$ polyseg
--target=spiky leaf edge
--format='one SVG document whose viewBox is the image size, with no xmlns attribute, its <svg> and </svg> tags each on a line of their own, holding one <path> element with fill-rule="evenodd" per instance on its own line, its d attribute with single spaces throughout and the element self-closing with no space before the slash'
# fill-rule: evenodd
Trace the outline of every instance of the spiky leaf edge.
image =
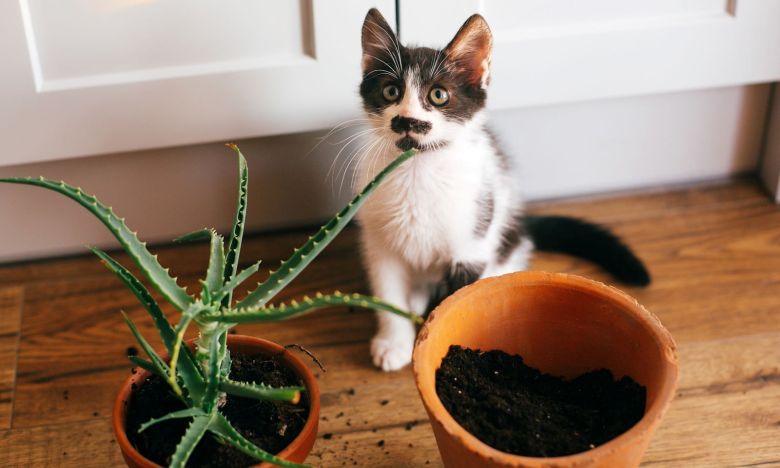
<svg viewBox="0 0 780 468">
<path fill-rule="evenodd" d="M 282 459 L 271 454 L 261 449 L 240 434 L 221 413 L 216 413 L 216 416 L 208 429 L 222 440 L 228 443 L 244 453 L 259 460 L 287 468 L 308 468 L 308 465 L 304 465 Z"/>
<path fill-rule="evenodd" d="M 374 191 L 380 182 L 384 179 L 395 169 L 415 154 L 415 150 L 411 149 L 401 154 L 378 174 L 353 200 L 328 222 L 300 248 L 294 250 L 293 254 L 286 260 L 282 262 L 279 268 L 271 273 L 269 277 L 254 290 L 238 303 L 237 308 L 259 307 L 264 305 L 274 296 L 301 273 L 311 261 L 319 255 L 322 251 L 347 225 L 354 216 L 369 194 Z"/>
<path fill-rule="evenodd" d="M 199 408 L 187 408 L 185 409 L 173 412 L 161 417 L 151 419 L 145 423 L 141 424 L 137 432 L 140 433 L 152 426 L 161 422 L 169 420 L 201 416 L 207 416 L 209 415 Z"/>
<path fill-rule="evenodd" d="M 203 416 L 198 416 L 194 417 L 176 448 L 170 462 L 169 467 L 174 468 L 184 468 L 193 451 L 216 417 L 217 412 Z"/>
<path fill-rule="evenodd" d="M 246 160 L 238 147 L 234 144 L 228 144 L 227 146 L 237 153 L 239 161 L 239 182 L 236 212 L 226 254 L 226 259 L 223 278 L 223 283 L 227 283 L 236 275 L 244 229 L 245 220 L 247 205 L 248 181 L 248 172 Z M 232 289 L 222 298 L 222 307 L 229 307 L 232 301 Z"/>
<path fill-rule="evenodd" d="M 311 312 L 317 309 L 330 306 L 353 306 L 370 309 L 387 311 L 406 318 L 420 325 L 423 321 L 420 316 L 402 310 L 395 306 L 375 297 L 358 294 L 344 294 L 337 291 L 330 295 L 317 294 L 314 298 L 306 297 L 300 303 L 294 300 L 289 303 L 284 303 L 263 307 L 255 307 L 231 310 L 223 310 L 219 312 L 208 312 L 201 315 L 198 319 L 204 322 L 214 321 L 216 322 L 245 323 L 275 321 L 289 318 Z"/>
<path fill-rule="evenodd" d="M 163 375 L 167 374 L 169 370 L 168 366 L 149 344 L 141 334 L 133 322 L 123 310 L 122 313 L 123 317 L 135 338 L 145 353 L 149 356 L 151 363 L 155 370 L 155 373 Z M 181 389 L 178 394 L 181 398 Z"/>
<path fill-rule="evenodd" d="M 204 303 L 209 303 L 216 300 L 214 293 L 222 289 L 223 283 L 223 275 L 226 261 L 224 250 L 223 237 L 211 228 L 206 228 L 189 233 L 174 239 L 174 242 L 179 243 L 201 240 L 208 238 L 210 242 L 209 259 L 206 278 L 202 281 L 202 288 L 201 297 Z"/>
<path fill-rule="evenodd" d="M 151 316 L 159 332 L 162 341 L 171 356 L 176 338 L 176 333 L 162 312 L 159 306 L 144 285 L 128 270 L 105 252 L 95 247 L 90 247 L 91 251 L 102 260 L 103 264 L 118 277 L 135 296 Z M 188 396 L 195 404 L 199 404 L 205 389 L 205 382 L 189 348 L 185 348 L 179 357 L 179 369 L 178 373 L 182 380 L 184 386 L 187 390 Z M 167 378 L 167 374 L 160 377 Z"/>
<path fill-rule="evenodd" d="M 280 387 L 274 387 L 263 384 L 243 382 L 238 382 L 226 379 L 219 383 L 219 389 L 224 392 L 231 395 L 262 400 L 286 401 L 296 405 L 300 400 L 301 392 L 305 391 L 305 387 L 300 386 Z"/>
<path fill-rule="evenodd" d="M 115 237 L 149 280 L 160 292 L 169 301 L 179 310 L 185 310 L 192 300 L 184 288 L 178 285 L 175 278 L 171 277 L 167 269 L 163 268 L 158 261 L 156 255 L 152 255 L 146 247 L 146 243 L 140 241 L 135 233 L 125 225 L 124 220 L 115 215 L 110 207 L 106 207 L 93 196 L 82 192 L 80 188 L 73 187 L 62 182 L 55 182 L 41 177 L 37 179 L 31 178 L 1 178 L 0 182 L 32 185 L 51 190 L 72 199 L 84 207 L 103 223 Z"/>
</svg>

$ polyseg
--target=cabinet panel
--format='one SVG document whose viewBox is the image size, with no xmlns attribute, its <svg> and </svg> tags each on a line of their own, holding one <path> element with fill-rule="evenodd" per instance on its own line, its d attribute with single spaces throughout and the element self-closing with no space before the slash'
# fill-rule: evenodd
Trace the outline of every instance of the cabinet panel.
<svg viewBox="0 0 780 468">
<path fill-rule="evenodd" d="M 25 33 L 31 64 L 36 73 L 37 88 L 44 91 L 89 86 L 93 84 L 110 84 L 177 76 L 183 77 L 196 73 L 225 72 L 271 65 L 282 61 L 307 58 L 312 45 L 303 41 L 312 30 L 309 1 L 276 3 L 270 16 L 265 3 L 230 0 L 218 2 L 199 0 L 138 1 L 62 0 L 53 3 L 46 0 L 26 0 L 21 2 L 21 12 L 25 20 Z"/>
<path fill-rule="evenodd" d="M 0 91 L 0 137 L 4 143 L 0 166 L 79 156 L 298 132 L 329 127 L 358 113 L 360 107 L 356 90 L 360 80 L 360 28 L 369 5 L 360 0 L 346 0 L 335 3 L 319 0 L 272 2 L 184 0 L 23 0 L 0 2 L 0 56 L 4 57 Z M 391 0 L 373 2 L 394 22 L 395 3 Z"/>
<path fill-rule="evenodd" d="M 446 44 L 469 15 L 478 11 L 485 16 L 494 33 L 493 72 L 489 104 L 490 108 L 507 108 L 568 102 L 775 81 L 780 79 L 780 61 L 777 54 L 780 41 L 780 2 L 773 0 L 599 0 L 584 2 L 573 0 L 457 0 L 445 2 L 420 2 L 400 0 L 401 33 L 404 41 L 439 46 Z"/>
<path fill-rule="evenodd" d="M 589 0 L 585 2 L 578 0 L 487 0 L 478 4 L 494 29 L 503 32 L 513 30 L 535 30 L 540 34 L 544 28 L 548 34 L 558 29 L 560 33 L 570 32 L 579 28 L 621 22 L 625 25 L 634 22 L 645 22 L 649 20 L 665 20 L 676 18 L 710 15 L 719 15 L 730 12 L 732 5 L 726 0 Z"/>
</svg>

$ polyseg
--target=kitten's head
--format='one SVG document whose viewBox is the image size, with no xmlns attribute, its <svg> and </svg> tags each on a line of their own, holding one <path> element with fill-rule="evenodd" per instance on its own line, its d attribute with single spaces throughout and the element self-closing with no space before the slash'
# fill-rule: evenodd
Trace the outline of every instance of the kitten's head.
<svg viewBox="0 0 780 468">
<path fill-rule="evenodd" d="M 360 88 L 364 109 L 382 138 L 389 140 L 402 150 L 413 148 L 424 150 L 445 145 L 454 139 L 460 132 L 485 105 L 491 58 L 492 36 L 488 25 L 480 15 L 471 15 L 445 49 L 437 50 L 425 47 L 405 47 L 400 44 L 394 32 L 376 9 L 371 9 L 366 16 L 362 30 L 362 64 L 363 78 Z"/>
</svg>

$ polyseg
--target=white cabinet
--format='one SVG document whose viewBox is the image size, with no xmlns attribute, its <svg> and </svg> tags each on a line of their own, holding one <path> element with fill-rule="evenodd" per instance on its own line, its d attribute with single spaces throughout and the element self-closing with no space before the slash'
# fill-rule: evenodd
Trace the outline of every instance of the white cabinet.
<svg viewBox="0 0 780 468">
<path fill-rule="evenodd" d="M 727 86 L 776 81 L 780 78 L 780 0 L 452 0 L 432 1 L 400 0 L 401 33 L 404 41 L 441 46 L 447 42 L 467 16 L 475 12 L 483 13 L 493 31 L 495 43 L 489 107 L 499 109 Z"/>
<path fill-rule="evenodd" d="M 0 56 L 2 60 L 0 83 L 0 139 L 3 143 L 0 166 L 122 151 L 288 133 L 324 128 L 355 114 L 359 106 L 356 89 L 360 79 L 360 27 L 369 5 L 359 0 L 303 0 L 274 2 L 242 0 L 7 0 L 0 3 Z M 395 2 L 388 0 L 374 1 L 394 22 Z"/>
<path fill-rule="evenodd" d="M 0 166 L 80 156 L 290 133 L 327 128 L 358 113 L 360 27 L 368 7 L 377 5 L 391 23 L 395 23 L 396 1 L 365 2 L 358 0 L 303 0 L 272 2 L 242 0 L 11 0 L 0 2 L 0 140 L 4 143 Z M 772 81 L 780 77 L 780 0 L 442 0 L 432 1 L 398 0 L 402 40 L 443 46 L 467 16 L 476 11 L 485 14 L 496 36 L 489 107 L 499 109 Z"/>
</svg>

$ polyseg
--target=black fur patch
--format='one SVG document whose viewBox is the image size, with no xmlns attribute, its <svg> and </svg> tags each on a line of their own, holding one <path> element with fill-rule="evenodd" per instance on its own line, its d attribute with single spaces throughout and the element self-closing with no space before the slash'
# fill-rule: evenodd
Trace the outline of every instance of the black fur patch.
<svg viewBox="0 0 780 468">
<path fill-rule="evenodd" d="M 407 151 L 413 148 L 417 149 L 421 149 L 419 143 L 413 137 L 406 136 L 396 141 L 396 146 L 403 151 Z"/>
<path fill-rule="evenodd" d="M 641 261 L 619 238 L 604 227 L 580 219 L 558 216 L 529 216 L 524 219 L 524 224 L 538 250 L 560 252 L 576 256 L 594 262 L 623 282 L 630 285 L 645 286 L 649 284 L 651 280 L 649 273 Z"/>
<path fill-rule="evenodd" d="M 442 280 L 436 286 L 431 297 L 425 314 L 426 316 L 447 297 L 459 289 L 472 283 L 480 278 L 486 267 L 486 263 L 467 263 L 457 262 L 447 272 Z"/>
<path fill-rule="evenodd" d="M 515 214 L 510 220 L 504 228 L 501 235 L 501 240 L 496 251 L 497 259 L 499 264 L 505 263 L 520 243 L 526 234 L 523 218 L 521 214 Z"/>
<path fill-rule="evenodd" d="M 422 121 L 417 119 L 399 116 L 395 116 L 391 121 L 391 129 L 396 133 L 412 132 L 420 134 L 425 134 L 429 132 L 432 126 L 430 122 Z"/>
</svg>

